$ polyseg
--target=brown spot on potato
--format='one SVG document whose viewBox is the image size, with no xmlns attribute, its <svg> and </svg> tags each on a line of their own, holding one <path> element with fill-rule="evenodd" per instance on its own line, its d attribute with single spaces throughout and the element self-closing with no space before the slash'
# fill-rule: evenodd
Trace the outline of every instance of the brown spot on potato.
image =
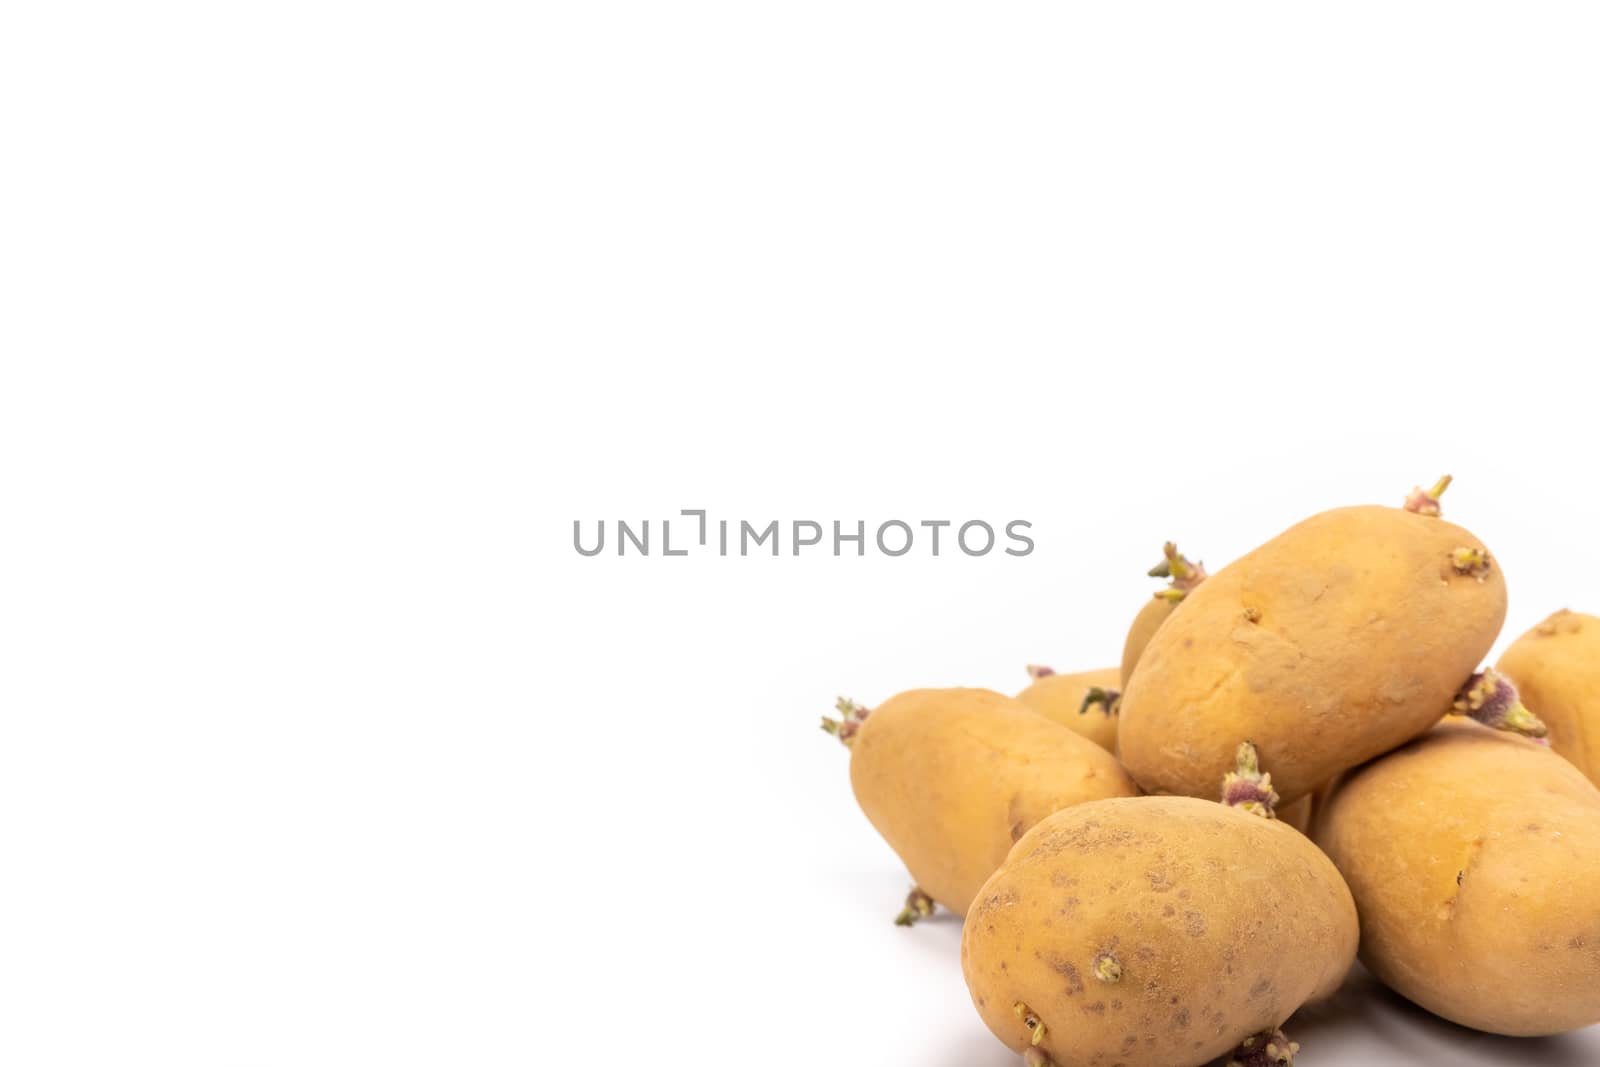
<svg viewBox="0 0 1600 1067">
<path fill-rule="evenodd" d="M 1470 842 L 1455 880 L 1457 891 L 1442 903 L 1436 914 L 1439 921 L 1448 921 L 1453 918 L 1459 895 L 1459 889 L 1464 883 L 1465 874 L 1479 857 L 1486 840 L 1480 836 Z"/>
<path fill-rule="evenodd" d="M 1173 1020 L 1175 1026 L 1181 1029 L 1189 1027 L 1190 1021 L 1190 1015 L 1187 1008 L 1182 1008 L 1174 1015 Z"/>
<path fill-rule="evenodd" d="M 1185 913 L 1185 928 L 1190 937 L 1199 938 L 1205 936 L 1207 929 L 1205 918 L 1200 912 L 1191 910 Z"/>
<path fill-rule="evenodd" d="M 1069 996 L 1081 994 L 1085 987 L 1077 969 L 1071 962 L 1057 959 L 1051 962 L 1051 967 L 1066 979 L 1069 992 Z"/>
</svg>

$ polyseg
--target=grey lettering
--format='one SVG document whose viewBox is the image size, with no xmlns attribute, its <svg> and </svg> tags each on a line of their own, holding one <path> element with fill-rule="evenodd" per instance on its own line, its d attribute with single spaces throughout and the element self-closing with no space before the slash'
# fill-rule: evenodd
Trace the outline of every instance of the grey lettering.
<svg viewBox="0 0 1600 1067">
<path fill-rule="evenodd" d="M 575 549 L 582 555 L 591 557 L 597 555 L 603 550 L 605 542 L 605 524 L 603 520 L 597 521 L 598 541 L 592 550 L 584 548 L 581 543 L 580 532 L 580 520 L 573 520 L 573 540 Z"/>
<path fill-rule="evenodd" d="M 969 556 L 980 556 L 985 555 L 993 548 L 995 541 L 995 532 L 989 524 L 980 520 L 972 520 L 962 525 L 958 532 L 958 542 L 962 551 Z M 974 527 L 980 527 L 987 536 L 987 541 L 981 550 L 975 551 L 967 545 L 967 532 Z"/>
<path fill-rule="evenodd" d="M 705 547 L 707 540 L 707 525 L 706 518 L 707 512 L 703 509 L 684 509 L 679 513 L 684 516 L 694 516 L 698 517 L 699 523 L 699 544 Z"/>
<path fill-rule="evenodd" d="M 837 519 L 833 523 L 834 556 L 841 556 L 841 544 L 846 541 L 853 541 L 857 544 L 857 556 L 864 556 L 865 552 L 864 538 L 865 534 L 865 521 L 857 521 L 857 533 L 853 535 L 846 535 L 842 533 L 842 525 Z"/>
<path fill-rule="evenodd" d="M 770 536 L 772 543 L 772 555 L 776 557 L 779 553 L 778 520 L 774 519 L 761 533 L 754 538 L 754 542 L 759 548 Z M 741 556 L 749 555 L 749 546 L 751 535 L 757 533 L 748 521 L 741 520 Z"/>
<path fill-rule="evenodd" d="M 793 555 L 798 556 L 802 547 L 815 545 L 821 543 L 823 532 L 822 524 L 809 520 L 796 520 L 793 524 L 793 531 L 792 535 L 793 545 L 792 551 Z M 802 539 L 801 532 L 802 526 L 814 531 L 814 536 Z"/>
<path fill-rule="evenodd" d="M 626 555 L 626 545 L 624 538 L 633 543 L 637 551 L 646 556 L 649 556 L 649 520 L 643 520 L 642 525 L 643 540 L 637 537 L 625 521 L 619 519 L 616 523 L 618 531 L 618 556 Z"/>
<path fill-rule="evenodd" d="M 1015 556 L 1028 556 L 1035 548 L 1033 539 L 1027 535 L 1016 532 L 1019 527 L 1023 529 L 1031 529 L 1031 522 L 1024 520 L 1014 520 L 1007 524 L 1006 530 L 1008 537 L 1027 546 L 1019 550 L 1011 547 L 1006 548 L 1007 554 Z"/>
<path fill-rule="evenodd" d="M 740 557 L 759 553 L 765 547 L 775 558 L 782 554 L 782 536 L 786 528 L 791 534 L 793 556 L 800 556 L 804 548 L 825 544 L 827 520 L 774 518 L 763 525 L 740 519 L 710 520 L 706 509 L 682 509 L 679 515 L 697 520 L 700 546 L 708 546 L 711 523 L 716 521 L 719 555 L 729 556 L 730 524 L 734 527 Z M 959 552 L 971 557 L 987 556 L 997 547 L 996 525 L 976 519 L 958 523 L 950 519 L 924 520 L 891 519 L 880 522 L 873 531 L 877 553 L 893 558 L 909 555 L 917 546 L 917 527 L 927 532 L 930 555 L 937 557 L 943 553 L 942 534 L 945 529 L 955 529 Z M 615 525 L 616 554 L 620 557 L 631 554 L 651 556 L 651 520 L 596 519 L 593 546 L 584 545 L 583 519 L 573 519 L 573 548 L 585 558 L 604 554 L 608 540 L 607 525 Z M 833 521 L 833 556 L 843 556 L 847 545 L 854 544 L 858 558 L 867 556 L 867 520 Z M 1031 520 L 1014 519 L 1004 523 L 1005 554 L 1016 557 L 1032 556 L 1037 547 Z M 672 542 L 672 519 L 662 519 L 659 555 L 681 557 L 693 554 L 693 547 L 675 547 Z"/>
<path fill-rule="evenodd" d="M 689 553 L 687 549 L 683 549 L 673 550 L 670 544 L 670 520 L 663 519 L 663 531 L 662 544 L 664 556 L 685 556 Z"/>
<path fill-rule="evenodd" d="M 877 532 L 876 539 L 879 550 L 887 556 L 896 557 L 904 555 L 911 549 L 913 541 L 913 532 L 908 524 L 900 520 L 890 520 L 880 525 Z M 897 527 L 904 532 L 904 543 L 897 551 L 891 550 L 887 545 L 885 539 L 885 531 L 892 527 Z"/>
</svg>

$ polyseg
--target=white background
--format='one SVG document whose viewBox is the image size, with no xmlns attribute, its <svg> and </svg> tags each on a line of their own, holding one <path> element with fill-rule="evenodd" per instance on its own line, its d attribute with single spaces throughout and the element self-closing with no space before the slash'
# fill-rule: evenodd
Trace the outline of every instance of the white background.
<svg viewBox="0 0 1600 1067">
<path fill-rule="evenodd" d="M 1459 477 L 1445 511 L 1487 540 L 1510 576 L 1510 637 L 1562 606 L 1600 610 L 1593 464 L 1600 233 L 1597 14 L 1583 4 L 912 5 L 908 4 L 9 4 L 0 25 L 0 1058 L 18 1066 L 659 1063 L 963 1067 L 1014 1063 L 981 1027 L 958 977 L 956 923 L 890 927 L 907 881 L 850 799 L 845 754 L 815 727 L 839 692 L 872 704 L 905 687 L 962 684 L 1020 689 L 1029 660 L 1075 669 L 1113 663 L 1164 538 L 1218 565 L 1328 505 L 1391 501 L 1448 469 Z M 579 558 L 571 521 L 662 519 L 684 507 L 738 520 L 1030 519 L 1039 547 L 1030 557 Z M 1523 1043 L 1473 1037 L 1360 988 L 1301 1028 L 1304 1064 L 1427 1062 L 1445 1042 L 1459 1062 L 1595 1063 L 1600 1036 Z"/>
</svg>

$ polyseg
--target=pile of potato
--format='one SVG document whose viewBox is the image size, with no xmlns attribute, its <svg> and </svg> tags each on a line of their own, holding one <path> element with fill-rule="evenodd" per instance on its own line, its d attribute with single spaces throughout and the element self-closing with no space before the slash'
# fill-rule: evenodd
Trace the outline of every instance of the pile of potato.
<svg viewBox="0 0 1600 1067">
<path fill-rule="evenodd" d="M 942 906 L 965 917 L 961 962 L 975 1008 L 991 1031 L 1035 1067 L 1199 1067 L 1221 1057 L 1244 1067 L 1292 1063 L 1298 1047 L 1280 1029 L 1299 1007 L 1337 990 L 1356 956 L 1395 992 L 1455 1023 L 1502 1035 L 1547 1035 L 1600 1022 L 1600 618 L 1561 611 L 1515 642 L 1494 669 L 1482 666 L 1506 619 L 1506 585 L 1498 562 L 1475 536 L 1440 517 L 1446 478 L 1397 507 L 1345 507 L 1311 517 L 1211 576 L 1168 544 L 1154 575 L 1171 580 L 1133 620 L 1121 667 L 1068 675 L 1030 666 L 1033 683 L 1013 698 L 983 689 L 912 690 L 870 709 L 844 700 L 823 726 L 851 748 L 850 780 L 863 812 L 904 862 L 916 884 L 896 921 L 908 926 Z"/>
</svg>

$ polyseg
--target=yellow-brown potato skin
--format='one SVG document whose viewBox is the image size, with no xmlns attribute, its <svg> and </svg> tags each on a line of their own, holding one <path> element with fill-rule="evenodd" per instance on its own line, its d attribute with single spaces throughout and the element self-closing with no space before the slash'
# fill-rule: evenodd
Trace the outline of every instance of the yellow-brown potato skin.
<svg viewBox="0 0 1600 1067">
<path fill-rule="evenodd" d="M 1254 742 L 1284 804 L 1292 803 L 1341 771 L 1415 738 L 1446 713 L 1456 692 L 1479 667 L 1504 622 L 1507 591 L 1497 560 L 1481 579 L 1455 570 L 1450 556 L 1458 547 L 1487 551 L 1470 533 L 1447 522 L 1394 508 L 1367 506 L 1328 511 L 1301 523 L 1213 575 L 1193 591 L 1150 641 L 1122 698 L 1118 757 L 1147 792 L 1213 797 L 1242 740 Z"/>
<path fill-rule="evenodd" d="M 1062 808 L 1100 798 L 1137 795 L 1137 788 L 1113 757 L 1091 742 L 1041 716 L 1009 697 L 983 689 L 924 689 L 901 693 L 873 709 L 853 744 L 850 769 L 853 791 L 864 813 L 904 863 L 918 887 L 954 913 L 964 916 L 981 883 L 1003 862 L 1013 843 L 1039 820 Z"/>
<path fill-rule="evenodd" d="M 1533 742 L 1459 720 L 1447 722 L 1399 750 L 1342 777 L 1317 804 L 1312 835 L 1344 873 L 1361 916 L 1361 958 L 1373 975 L 1425 1009 L 1464 1026 L 1511 1036 L 1546 1035 L 1600 1022 L 1600 793 L 1574 766 Z"/>
<path fill-rule="evenodd" d="M 1116 751 L 1117 718 L 1100 701 L 1083 709 L 1084 694 L 1095 686 L 1107 690 L 1117 690 L 1120 685 L 1120 672 L 1116 667 L 1066 674 L 1053 674 L 1039 679 L 1018 694 L 1016 698 L 1040 714 L 1090 740 L 1109 752 Z"/>
<path fill-rule="evenodd" d="M 1209 802 L 1180 796 L 1103 800 L 1057 812 L 1028 833 L 978 895 L 963 932 L 962 963 L 970 993 L 987 1026 L 1009 1047 L 1024 1052 L 1032 1039 L 1013 1006 L 1021 1001 L 1043 1021 L 1047 1034 L 1039 1047 L 1060 1067 L 1197 1067 L 1232 1049 L 1247 1036 L 1279 1026 L 1306 1001 L 1327 995 L 1338 987 L 1356 954 L 1357 919 L 1350 895 L 1333 866 L 1308 839 L 1286 825 Z M 1096 964 L 1103 953 L 1114 956 L 1121 972 L 1114 983 L 1097 977 Z"/>
<path fill-rule="evenodd" d="M 1286 824 L 1303 833 L 1308 833 L 1313 809 L 1313 794 L 1307 794 L 1291 804 L 1279 807 L 1276 813 L 1278 819 Z"/>
<path fill-rule="evenodd" d="M 1497 668 L 1515 684 L 1524 704 L 1548 726 L 1550 746 L 1600 786 L 1600 617 L 1561 610 L 1513 642 L 1500 661 Z"/>
<path fill-rule="evenodd" d="M 1152 597 L 1135 617 L 1126 637 L 1119 674 L 1120 687 L 1125 689 L 1146 647 L 1162 624 L 1171 616 L 1181 602 L 1159 597 Z"/>
</svg>

